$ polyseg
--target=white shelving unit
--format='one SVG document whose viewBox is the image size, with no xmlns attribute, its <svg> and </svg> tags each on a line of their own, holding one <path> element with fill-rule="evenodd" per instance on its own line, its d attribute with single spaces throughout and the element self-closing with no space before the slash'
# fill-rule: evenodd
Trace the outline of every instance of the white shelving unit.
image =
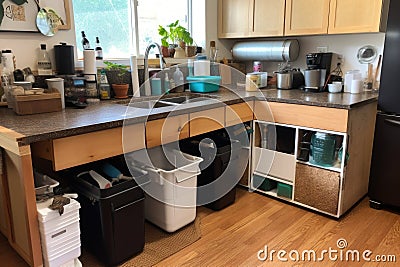
<svg viewBox="0 0 400 267">
<path fill-rule="evenodd" d="M 274 197 L 336 217 L 340 217 L 341 196 L 345 174 L 345 162 L 348 138 L 346 133 L 275 123 L 257 120 L 253 121 L 252 156 L 251 176 L 249 185 L 251 190 L 262 193 L 266 195 Z M 311 136 L 317 132 L 327 133 L 335 138 L 335 143 L 336 149 L 341 148 L 343 152 L 341 158 L 337 158 L 337 149 L 336 152 L 336 159 L 332 166 L 321 166 L 308 161 L 309 153 L 304 153 L 310 144 Z M 303 140 L 308 136 L 310 140 Z"/>
</svg>

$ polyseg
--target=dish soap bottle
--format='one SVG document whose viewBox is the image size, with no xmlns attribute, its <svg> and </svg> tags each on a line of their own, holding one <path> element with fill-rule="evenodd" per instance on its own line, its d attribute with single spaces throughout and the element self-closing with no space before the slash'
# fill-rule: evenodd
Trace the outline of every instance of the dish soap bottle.
<svg viewBox="0 0 400 267">
<path fill-rule="evenodd" d="M 173 75 L 173 77 L 175 82 L 175 86 L 176 86 L 174 91 L 177 92 L 183 92 L 184 90 L 184 80 L 183 73 L 181 71 L 178 66 L 177 66 L 175 71 Z"/>
<path fill-rule="evenodd" d="M 46 49 L 46 44 L 41 44 L 38 56 L 37 65 L 38 71 L 38 75 L 52 75 L 52 67 L 49 55 Z"/>
</svg>

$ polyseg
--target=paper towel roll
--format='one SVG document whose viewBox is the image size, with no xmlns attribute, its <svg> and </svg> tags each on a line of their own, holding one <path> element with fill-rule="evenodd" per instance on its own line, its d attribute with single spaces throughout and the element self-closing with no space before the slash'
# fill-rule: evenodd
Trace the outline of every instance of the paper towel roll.
<svg viewBox="0 0 400 267">
<path fill-rule="evenodd" d="M 92 49 L 88 50 L 84 50 L 83 52 L 84 58 L 84 74 L 96 74 L 97 72 L 96 66 L 95 51 Z"/>
<path fill-rule="evenodd" d="M 210 76 L 210 61 L 208 60 L 196 60 L 198 61 L 194 61 L 194 76 Z"/>
<path fill-rule="evenodd" d="M 133 90 L 133 94 L 135 97 L 139 97 L 140 96 L 140 92 L 138 74 L 138 69 L 136 56 L 131 55 L 130 60 L 131 72 L 132 86 Z"/>
</svg>

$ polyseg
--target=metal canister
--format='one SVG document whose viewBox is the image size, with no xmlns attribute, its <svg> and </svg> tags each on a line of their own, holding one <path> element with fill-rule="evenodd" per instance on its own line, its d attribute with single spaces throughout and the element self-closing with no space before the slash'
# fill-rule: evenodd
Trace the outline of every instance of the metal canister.
<svg viewBox="0 0 400 267">
<path fill-rule="evenodd" d="M 253 64 L 253 72 L 262 72 L 262 65 L 261 61 L 254 61 Z"/>
</svg>

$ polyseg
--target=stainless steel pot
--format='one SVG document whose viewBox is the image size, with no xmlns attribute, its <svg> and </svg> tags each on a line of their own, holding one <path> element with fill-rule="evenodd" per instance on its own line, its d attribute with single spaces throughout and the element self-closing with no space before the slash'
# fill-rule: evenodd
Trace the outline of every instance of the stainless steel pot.
<svg viewBox="0 0 400 267">
<path fill-rule="evenodd" d="M 277 75 L 277 89 L 291 89 L 293 84 L 293 73 L 292 71 L 289 71 L 285 72 L 278 72 Z"/>
</svg>

